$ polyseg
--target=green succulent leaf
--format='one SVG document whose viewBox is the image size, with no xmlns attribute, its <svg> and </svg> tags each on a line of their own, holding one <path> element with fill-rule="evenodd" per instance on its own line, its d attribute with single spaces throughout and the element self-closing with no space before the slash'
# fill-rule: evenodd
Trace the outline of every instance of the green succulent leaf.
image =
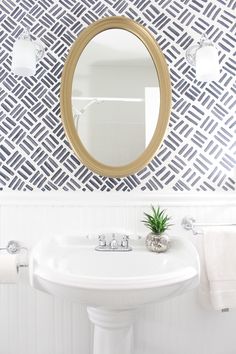
<svg viewBox="0 0 236 354">
<path fill-rule="evenodd" d="M 154 233 L 160 234 L 166 231 L 172 224 L 169 223 L 169 222 L 171 218 L 167 215 L 165 210 L 161 210 L 159 206 L 156 209 L 152 204 L 151 208 L 152 210 L 152 214 L 147 214 L 149 213 L 144 212 L 145 217 L 142 221 L 145 225 L 148 228 Z"/>
</svg>

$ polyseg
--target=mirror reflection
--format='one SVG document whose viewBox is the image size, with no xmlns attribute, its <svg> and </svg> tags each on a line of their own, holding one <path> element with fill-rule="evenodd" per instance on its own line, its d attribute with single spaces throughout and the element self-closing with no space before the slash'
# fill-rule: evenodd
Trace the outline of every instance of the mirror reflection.
<svg viewBox="0 0 236 354">
<path fill-rule="evenodd" d="M 91 156 L 101 163 L 111 166 L 120 166 L 125 165 L 137 159 L 145 150 L 153 136 L 157 123 L 159 112 L 159 103 L 160 99 L 158 78 L 154 63 L 147 49 L 140 39 L 130 32 L 122 29 L 109 29 L 97 34 L 87 45 L 83 51 L 77 63 L 72 84 L 72 107 L 74 123 L 77 133 L 84 146 Z"/>
</svg>

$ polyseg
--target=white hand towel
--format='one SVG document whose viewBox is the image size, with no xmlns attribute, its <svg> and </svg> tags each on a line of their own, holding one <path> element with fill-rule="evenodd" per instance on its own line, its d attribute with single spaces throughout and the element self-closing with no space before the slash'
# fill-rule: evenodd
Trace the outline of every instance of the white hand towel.
<svg viewBox="0 0 236 354">
<path fill-rule="evenodd" d="M 211 303 L 214 309 L 219 310 L 226 308 L 236 308 L 236 227 L 226 226 L 219 226 L 217 227 L 208 227 L 204 229 L 203 242 L 205 259 L 206 271 L 209 283 Z"/>
<path fill-rule="evenodd" d="M 194 235 L 194 237 L 193 242 L 198 252 L 200 261 L 200 283 L 198 289 L 198 294 L 201 306 L 202 305 L 206 310 L 212 309 L 212 307 L 210 295 L 210 287 L 208 277 L 207 278 L 204 250 L 203 239 L 202 235 Z"/>
</svg>

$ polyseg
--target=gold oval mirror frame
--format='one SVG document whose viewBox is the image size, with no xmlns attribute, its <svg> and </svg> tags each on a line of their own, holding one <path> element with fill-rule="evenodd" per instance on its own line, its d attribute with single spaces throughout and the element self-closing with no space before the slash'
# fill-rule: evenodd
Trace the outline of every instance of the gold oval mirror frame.
<svg viewBox="0 0 236 354">
<path fill-rule="evenodd" d="M 96 21 L 84 30 L 81 33 L 72 46 L 63 69 L 60 94 L 61 110 L 62 120 L 66 135 L 75 153 L 83 164 L 96 173 L 102 176 L 113 177 L 124 177 L 135 173 L 144 168 L 153 157 L 162 143 L 168 125 L 171 106 L 171 87 L 169 73 L 165 58 L 155 40 L 152 36 L 143 26 L 132 20 L 124 17 L 116 16 L 109 17 Z M 88 43 L 98 34 L 108 29 L 122 29 L 128 31 L 138 37 L 146 47 L 153 61 L 156 70 L 160 88 L 160 101 L 159 114 L 156 127 L 150 142 L 142 154 L 137 159 L 126 165 L 120 166 L 113 166 L 105 165 L 93 158 L 84 146 L 76 130 L 74 123 L 71 99 L 72 93 L 72 83 L 77 63 L 83 51 Z"/>
</svg>

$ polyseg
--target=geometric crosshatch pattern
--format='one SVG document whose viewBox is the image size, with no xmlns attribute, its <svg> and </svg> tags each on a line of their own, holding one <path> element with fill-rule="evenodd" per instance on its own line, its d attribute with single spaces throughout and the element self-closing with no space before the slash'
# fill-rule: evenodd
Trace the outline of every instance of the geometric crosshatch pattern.
<svg viewBox="0 0 236 354">
<path fill-rule="evenodd" d="M 35 190 L 49 191 L 53 190 L 112 191 L 129 191 L 133 190 L 150 191 L 165 189 L 176 191 L 212 191 L 217 190 L 230 191 L 235 190 L 236 148 L 236 19 L 236 0 L 144 0 L 101 0 L 1 0 L 0 6 L 0 189 L 6 189 L 30 191 Z M 67 140 L 61 123 L 59 97 L 61 75 L 65 59 L 72 44 L 83 28 L 98 19 L 113 15 L 123 15 L 133 19 L 147 27 L 157 41 L 166 57 L 170 70 L 172 86 L 172 111 L 168 133 L 158 153 L 144 169 L 132 176 L 121 178 L 109 178 L 96 175 L 86 168 L 73 153 Z M 195 70 L 185 61 L 185 52 L 187 47 L 198 40 L 203 32 L 217 44 L 220 58 L 221 74 L 219 82 L 199 83 L 195 78 Z M 37 66 L 37 72 L 34 77 L 22 78 L 14 76 L 11 72 L 11 56 L 13 44 L 24 27 L 29 27 L 33 38 L 41 39 L 46 49 L 45 56 Z"/>
</svg>

